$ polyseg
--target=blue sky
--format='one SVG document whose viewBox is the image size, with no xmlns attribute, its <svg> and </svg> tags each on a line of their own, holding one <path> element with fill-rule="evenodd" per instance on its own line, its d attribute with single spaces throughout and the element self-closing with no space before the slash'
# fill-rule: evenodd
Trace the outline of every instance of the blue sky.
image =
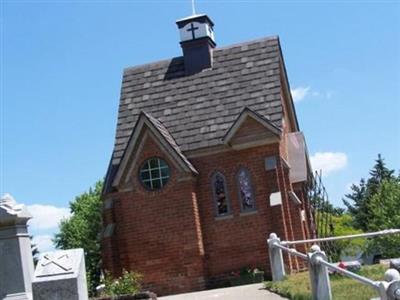
<svg viewBox="0 0 400 300">
<path fill-rule="evenodd" d="M 17 201 L 29 205 L 36 219 L 32 225 L 32 232 L 36 235 L 42 249 L 49 248 L 49 238 L 57 228 L 56 224 L 62 216 L 68 215 L 68 202 L 104 176 L 112 149 L 121 82 L 122 68 L 181 55 L 175 20 L 191 13 L 190 1 L 34 1 L 2 0 L 1 10 L 1 153 L 0 194 L 11 193 Z M 367 175 L 378 153 L 382 153 L 390 167 L 400 169 L 400 1 L 205 1 L 197 0 L 197 11 L 208 14 L 214 20 L 217 44 L 222 46 L 271 35 L 279 35 L 301 128 L 305 134 L 314 166 L 324 168 L 325 181 L 333 204 L 341 204 L 341 198 L 348 190 L 350 184 Z"/>
</svg>

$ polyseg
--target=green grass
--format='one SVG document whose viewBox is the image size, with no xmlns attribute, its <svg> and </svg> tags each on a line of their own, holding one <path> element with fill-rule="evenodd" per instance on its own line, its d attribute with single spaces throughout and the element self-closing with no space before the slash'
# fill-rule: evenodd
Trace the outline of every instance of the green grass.
<svg viewBox="0 0 400 300">
<path fill-rule="evenodd" d="M 265 287 L 269 290 L 276 293 L 293 300 L 307 300 L 311 299 L 311 290 L 309 278 L 309 273 L 307 271 L 287 276 L 286 280 L 279 282 L 273 282 L 269 281 L 265 282 Z M 331 282 L 332 294 L 334 300 L 361 300 L 370 299 L 378 296 L 374 289 L 350 278 L 338 275 L 330 275 Z M 387 267 L 383 265 L 375 265 L 371 266 L 363 266 L 359 273 L 361 275 L 374 280 L 383 280 L 384 273 L 387 269 Z"/>
</svg>

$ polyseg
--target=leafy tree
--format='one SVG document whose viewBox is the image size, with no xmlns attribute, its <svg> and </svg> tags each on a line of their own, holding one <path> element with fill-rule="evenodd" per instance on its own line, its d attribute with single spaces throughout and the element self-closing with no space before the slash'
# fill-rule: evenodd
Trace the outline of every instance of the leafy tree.
<svg viewBox="0 0 400 300">
<path fill-rule="evenodd" d="M 331 256 L 334 261 L 338 261 L 342 255 L 349 255 L 351 256 L 356 254 L 360 251 L 363 251 L 366 247 L 365 239 L 354 239 L 352 240 L 341 240 L 333 242 L 333 247 L 334 251 L 332 251 Z M 354 228 L 353 225 L 353 219 L 349 213 L 345 213 L 341 215 L 332 216 L 332 222 L 334 230 L 333 232 L 333 236 L 340 236 L 358 234 L 362 233 L 362 231 Z"/>
<path fill-rule="evenodd" d="M 100 283 L 100 266 L 101 258 L 99 236 L 101 229 L 101 194 L 103 182 L 99 181 L 88 191 L 78 196 L 69 204 L 72 215 L 69 219 L 62 220 L 59 226 L 59 233 L 55 235 L 54 242 L 57 248 L 61 249 L 84 248 L 89 293 L 93 295 L 95 291 L 95 287 Z"/>
<path fill-rule="evenodd" d="M 330 202 L 326 201 L 321 204 L 319 210 L 321 212 L 327 213 L 333 216 L 337 216 L 338 217 L 343 215 L 345 211 L 345 209 L 341 207 L 337 207 L 333 206 Z"/>
<path fill-rule="evenodd" d="M 361 179 L 359 185 L 352 184 L 351 189 L 352 192 L 346 195 L 343 201 L 354 221 L 355 228 L 365 231 L 369 231 L 369 222 L 372 212 L 369 204 L 372 197 L 376 194 L 384 180 L 395 179 L 394 170 L 388 169 L 381 155 L 379 154 L 374 166 L 370 172 L 370 177 L 366 182 L 365 179 Z"/>
<path fill-rule="evenodd" d="M 369 221 L 369 228 L 372 230 L 380 230 L 394 228 L 400 228 L 400 177 L 396 178 L 390 179 L 383 181 L 376 192 L 372 197 L 369 204 L 371 215 Z M 396 234 L 377 238 L 371 241 L 371 248 L 376 249 L 384 257 L 400 257 L 400 236 Z"/>
</svg>

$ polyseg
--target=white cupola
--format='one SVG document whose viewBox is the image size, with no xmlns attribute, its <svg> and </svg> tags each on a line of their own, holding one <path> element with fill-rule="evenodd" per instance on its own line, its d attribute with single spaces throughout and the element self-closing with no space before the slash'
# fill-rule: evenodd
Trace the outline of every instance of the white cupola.
<svg viewBox="0 0 400 300">
<path fill-rule="evenodd" d="M 213 28 L 214 24 L 208 16 L 204 14 L 199 15 L 193 15 L 176 21 L 180 35 L 180 42 L 183 52 L 185 67 L 185 71 L 187 75 L 198 73 L 205 69 L 212 68 L 213 58 L 213 50 L 216 46 Z"/>
<path fill-rule="evenodd" d="M 211 39 L 215 43 L 213 27 L 214 25 L 210 18 L 207 15 L 204 14 L 200 15 L 195 15 L 181 19 L 176 22 L 179 29 L 181 42 L 183 42 L 207 37 Z"/>
</svg>

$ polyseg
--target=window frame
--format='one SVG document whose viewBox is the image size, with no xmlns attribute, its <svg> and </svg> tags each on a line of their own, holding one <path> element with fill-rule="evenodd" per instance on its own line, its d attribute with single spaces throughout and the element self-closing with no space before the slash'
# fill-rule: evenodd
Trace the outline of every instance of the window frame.
<svg viewBox="0 0 400 300">
<path fill-rule="evenodd" d="M 170 166 L 165 159 L 162 158 L 157 156 L 147 157 L 142 163 L 141 166 L 138 171 L 138 179 L 140 183 L 143 187 L 145 189 L 148 191 L 153 192 L 161 191 L 164 187 L 168 185 L 169 182 L 172 175 L 171 174 L 172 171 Z M 142 177 L 142 172 L 143 168 L 149 163 L 149 161 L 153 159 L 156 159 L 158 163 L 158 167 L 156 168 L 152 168 L 149 164 L 147 170 L 150 174 L 149 178 L 151 179 L 147 180 L 143 180 Z M 153 178 L 151 178 L 151 173 L 154 169 L 159 171 L 159 177 L 157 178 L 160 182 L 162 187 L 158 188 L 152 188 L 153 184 L 152 183 Z M 161 170 L 162 168 L 160 162 L 164 162 L 167 167 L 168 173 L 169 173 L 168 178 L 166 178 L 166 180 L 165 184 L 162 183 L 162 179 L 165 178 L 161 174 Z M 151 186 L 151 187 L 147 186 L 145 182 L 143 181 L 149 181 Z"/>
<path fill-rule="evenodd" d="M 240 167 L 236 173 L 235 180 L 236 180 L 237 188 L 237 193 L 239 202 L 240 210 L 241 213 L 245 213 L 250 212 L 257 211 L 256 202 L 255 191 L 251 174 L 248 168 L 244 167 Z M 252 199 L 253 207 L 251 208 L 244 209 L 242 203 L 241 187 L 240 185 L 239 176 L 242 171 L 244 171 L 249 181 L 249 187 L 250 185 Z"/>
<path fill-rule="evenodd" d="M 232 215 L 232 211 L 230 199 L 228 190 L 226 177 L 224 175 L 221 171 L 216 171 L 212 174 L 211 178 L 211 182 L 212 198 L 214 207 L 215 215 L 216 218 L 221 218 Z M 218 209 L 218 201 L 215 188 L 215 182 L 217 175 L 221 176 L 223 180 L 223 183 L 227 205 L 227 212 L 222 214 L 219 214 Z"/>
</svg>

